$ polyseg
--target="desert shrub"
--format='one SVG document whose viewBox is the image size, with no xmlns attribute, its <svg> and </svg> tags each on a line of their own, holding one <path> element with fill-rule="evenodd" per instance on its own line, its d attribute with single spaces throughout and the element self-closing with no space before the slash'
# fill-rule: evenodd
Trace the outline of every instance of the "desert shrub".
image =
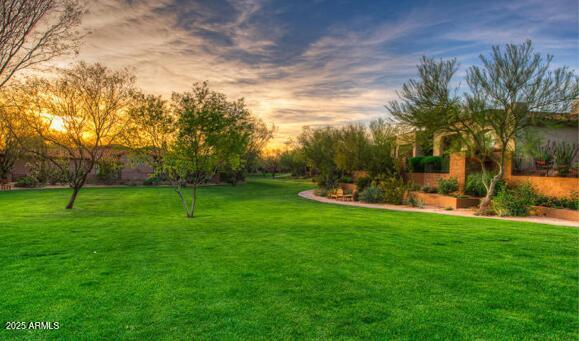
<svg viewBox="0 0 579 341">
<path fill-rule="evenodd" d="M 560 176 L 567 176 L 573 166 L 573 162 L 579 150 L 579 146 L 576 144 L 572 144 L 562 141 L 556 144 L 555 151 L 555 158 L 558 170 Z"/>
<path fill-rule="evenodd" d="M 375 186 L 370 186 L 365 189 L 359 193 L 359 200 L 364 202 L 373 203 L 377 203 L 384 202 L 384 193 L 381 187 Z"/>
<path fill-rule="evenodd" d="M 483 173 L 474 173 L 468 175 L 467 180 L 465 186 L 465 193 L 474 196 L 481 197 L 485 196 L 487 191 L 483 183 Z"/>
<path fill-rule="evenodd" d="M 422 164 L 425 172 L 433 172 L 440 171 L 442 168 L 442 157 L 436 156 L 427 156 L 422 159 Z"/>
<path fill-rule="evenodd" d="M 416 156 L 418 157 L 413 157 L 408 159 L 409 167 L 411 171 L 420 173 L 423 172 L 424 172 L 424 166 L 422 162 L 422 160 L 425 158 L 422 156 Z"/>
<path fill-rule="evenodd" d="M 473 196 L 482 197 L 486 196 L 487 191 L 483 183 L 483 173 L 473 173 L 468 175 L 467 180 L 465 186 L 465 194 L 471 195 Z M 505 182 L 501 178 L 496 186 L 495 195 L 505 186 Z M 489 184 L 493 174 L 487 172 L 487 180 Z"/>
<path fill-rule="evenodd" d="M 348 175 L 344 176 L 340 179 L 341 184 L 342 183 L 347 183 L 349 184 L 354 182 L 351 176 L 346 176 Z"/>
<path fill-rule="evenodd" d="M 40 183 L 37 178 L 30 176 L 24 176 L 26 177 L 22 177 L 17 180 L 14 186 L 16 187 L 25 188 L 32 188 L 37 187 L 41 184 Z"/>
<path fill-rule="evenodd" d="M 437 191 L 438 191 L 436 187 L 428 185 L 423 185 L 420 190 L 423 192 L 428 193 L 437 193 Z"/>
<path fill-rule="evenodd" d="M 537 196 L 535 201 L 535 205 L 543 206 L 553 208 L 562 208 L 566 209 L 579 210 L 579 196 L 575 192 L 571 197 L 565 198 L 558 198 L 539 195 Z"/>
<path fill-rule="evenodd" d="M 97 163 L 96 167 L 97 179 L 101 182 L 106 184 L 110 184 L 117 180 L 121 179 L 121 172 L 123 168 L 123 164 L 119 160 L 113 159 L 102 159 Z"/>
<path fill-rule="evenodd" d="M 456 178 L 452 177 L 447 179 L 441 178 L 438 181 L 438 193 L 447 195 L 448 194 L 455 192 L 458 190 L 458 182 Z"/>
<path fill-rule="evenodd" d="M 143 181 L 143 185 L 148 186 L 154 186 L 159 184 L 160 182 L 160 178 L 157 176 L 151 175 L 153 176 L 150 176 Z"/>
<path fill-rule="evenodd" d="M 384 194 L 384 200 L 386 203 L 399 205 L 403 203 L 407 187 L 402 178 L 394 177 L 389 177 L 380 180 L 380 186 Z"/>
<path fill-rule="evenodd" d="M 447 157 L 437 156 L 416 156 L 418 157 L 413 157 L 408 160 L 408 165 L 411 171 L 419 173 L 427 172 L 448 172 L 449 164 L 449 160 Z"/>
<path fill-rule="evenodd" d="M 367 188 L 371 184 L 372 180 L 370 177 L 366 176 L 361 176 L 363 177 L 358 178 L 356 182 L 356 184 L 358 191 L 362 191 Z"/>
<path fill-rule="evenodd" d="M 219 175 L 220 182 L 231 184 L 235 186 L 237 184 L 245 181 L 245 174 L 243 171 L 239 170 L 228 170 L 226 171 L 220 172 Z"/>
<path fill-rule="evenodd" d="M 529 183 L 512 188 L 510 188 L 505 186 L 500 189 L 492 201 L 493 209 L 498 216 L 528 216 L 530 207 L 534 205 L 536 201 L 536 195 L 531 185 Z"/>
<path fill-rule="evenodd" d="M 39 186 L 43 184 L 50 184 L 54 185 L 60 183 L 67 183 L 67 174 L 63 172 L 55 165 L 48 161 L 44 160 L 36 160 L 31 162 L 27 162 L 26 165 L 29 170 L 27 177 L 35 179 L 39 183 L 32 187 Z"/>
<path fill-rule="evenodd" d="M 414 196 L 411 192 L 408 196 L 407 204 L 412 207 L 423 208 L 424 206 L 423 202 L 419 199 Z"/>
<path fill-rule="evenodd" d="M 315 195 L 323 197 L 327 197 L 330 191 L 327 189 L 323 188 L 319 188 L 314 191 L 314 193 Z"/>
<path fill-rule="evenodd" d="M 420 191 L 422 187 L 418 184 L 412 182 L 408 182 L 407 185 L 407 190 L 412 191 Z"/>
<path fill-rule="evenodd" d="M 339 181 L 339 177 L 334 174 L 321 174 L 316 177 L 316 182 L 319 188 L 331 189 L 337 187 Z"/>
</svg>

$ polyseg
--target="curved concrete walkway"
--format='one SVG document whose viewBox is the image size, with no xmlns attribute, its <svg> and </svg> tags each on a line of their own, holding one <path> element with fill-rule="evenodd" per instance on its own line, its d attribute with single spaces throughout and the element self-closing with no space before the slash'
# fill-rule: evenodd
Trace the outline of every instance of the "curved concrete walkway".
<svg viewBox="0 0 579 341">
<path fill-rule="evenodd" d="M 314 190 L 307 190 L 299 193 L 298 195 L 303 198 L 320 202 L 325 203 L 349 206 L 379 209 L 383 209 L 397 211 L 412 212 L 431 213 L 447 215 L 477 218 L 515 221 L 537 223 L 560 226 L 572 227 L 579 228 L 579 222 L 543 217 L 531 216 L 533 217 L 508 217 L 486 216 L 481 216 L 475 215 L 473 210 L 465 209 L 451 210 L 451 211 L 433 207 L 418 208 L 400 205 L 382 204 L 374 204 L 350 201 L 340 201 L 318 196 L 314 194 Z"/>
</svg>

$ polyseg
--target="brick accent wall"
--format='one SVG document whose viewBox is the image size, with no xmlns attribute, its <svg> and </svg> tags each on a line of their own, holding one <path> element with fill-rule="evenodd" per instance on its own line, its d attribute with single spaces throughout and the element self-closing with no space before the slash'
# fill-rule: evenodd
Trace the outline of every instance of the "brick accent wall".
<svg viewBox="0 0 579 341">
<path fill-rule="evenodd" d="M 515 185 L 530 183 L 534 188 L 537 193 L 548 196 L 561 198 L 570 197 L 575 192 L 579 192 L 579 179 L 570 177 L 554 177 L 540 176 L 512 175 L 512 169 L 511 160 L 507 160 L 505 167 L 504 180 L 508 183 Z M 419 186 L 426 186 L 437 187 L 437 183 L 439 179 L 453 177 L 457 179 L 459 186 L 459 190 L 463 193 L 468 173 L 467 168 L 467 159 L 464 153 L 453 153 L 450 158 L 450 162 L 449 173 L 411 173 L 408 179 Z"/>
<path fill-rule="evenodd" d="M 450 157 L 449 173 L 414 173 L 410 174 L 409 180 L 416 184 L 423 186 L 437 187 L 439 179 L 447 179 L 453 177 L 457 179 L 459 186 L 459 190 L 463 193 L 467 176 L 467 160 L 464 153 L 453 153 Z"/>
<path fill-rule="evenodd" d="M 438 180 L 442 178 L 447 179 L 450 175 L 447 173 L 411 173 L 409 178 L 411 182 L 420 186 L 424 186 L 437 187 Z"/>
<path fill-rule="evenodd" d="M 459 191 L 463 192 L 465 187 L 467 175 L 467 162 L 466 155 L 460 151 L 456 153 L 452 153 L 450 157 L 449 177 L 453 177 L 457 179 L 459 187 Z"/>
<path fill-rule="evenodd" d="M 570 197 L 575 192 L 579 192 L 579 179 L 570 177 L 556 177 L 538 176 L 516 175 L 512 175 L 512 164 L 510 158 L 505 165 L 505 169 L 504 180 L 508 183 L 518 185 L 526 183 L 530 183 L 536 192 L 546 196 L 557 197 L 561 198 Z"/>
</svg>

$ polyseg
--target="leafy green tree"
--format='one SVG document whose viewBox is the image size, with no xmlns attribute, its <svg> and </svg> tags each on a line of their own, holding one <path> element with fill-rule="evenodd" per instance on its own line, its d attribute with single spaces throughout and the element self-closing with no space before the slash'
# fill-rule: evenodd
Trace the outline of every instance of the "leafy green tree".
<svg viewBox="0 0 579 341">
<path fill-rule="evenodd" d="M 306 127 L 298 138 L 298 142 L 304 155 L 310 166 L 318 173 L 317 180 L 320 186 L 326 188 L 330 188 L 335 185 L 340 176 L 339 170 L 335 160 L 336 151 L 339 138 L 339 134 L 337 130 L 330 127 L 315 129 Z"/>
<path fill-rule="evenodd" d="M 359 125 L 348 125 L 340 129 L 336 132 L 337 136 L 337 143 L 334 157 L 336 166 L 342 173 L 350 174 L 354 171 L 358 170 L 365 169 L 368 163 L 368 159 L 370 155 L 370 141 L 366 127 L 358 124 Z"/>
<path fill-rule="evenodd" d="M 380 119 L 370 122 L 369 127 L 370 140 L 369 149 L 367 154 L 366 169 L 371 177 L 375 177 L 383 175 L 390 175 L 397 172 L 396 161 L 394 155 L 396 144 L 396 137 L 401 131 L 401 129 L 390 122 Z"/>
<path fill-rule="evenodd" d="M 289 171 L 294 176 L 306 176 L 309 170 L 307 162 L 302 150 L 297 145 L 292 142 L 289 143 L 289 148 L 282 153 L 280 159 L 280 165 L 281 169 Z"/>
<path fill-rule="evenodd" d="M 534 115 L 533 113 L 557 113 L 569 111 L 573 100 L 579 97 L 579 88 L 578 77 L 567 67 L 551 68 L 552 56 L 535 53 L 530 40 L 520 45 L 509 44 L 504 47 L 494 46 L 489 56 L 480 55 L 482 66 L 471 66 L 467 73 L 467 81 L 470 91 L 466 96 L 466 115 L 457 115 L 458 125 L 463 126 L 462 131 L 470 131 L 469 122 L 476 122 L 482 132 L 471 136 L 480 135 L 485 129 L 490 132 L 491 138 L 498 149 L 498 153 L 485 153 L 484 158 L 492 161 L 499 169 L 489 183 L 485 182 L 487 189 L 487 195 L 481 202 L 480 210 L 485 213 L 488 209 L 497 184 L 503 176 L 505 162 L 512 149 L 512 141 L 534 122 L 548 118 L 549 114 Z"/>
<path fill-rule="evenodd" d="M 227 119 L 230 125 L 228 128 L 229 133 L 224 135 L 221 140 L 222 155 L 221 156 L 220 169 L 228 175 L 229 181 L 234 186 L 244 178 L 248 160 L 248 155 L 252 147 L 253 136 L 261 128 L 260 121 L 253 116 L 248 109 L 243 99 L 239 99 L 238 101 L 228 102 L 227 114 L 228 113 Z"/>
<path fill-rule="evenodd" d="M 240 167 L 240 158 L 251 138 L 250 115 L 242 101 L 234 102 L 228 102 L 225 95 L 209 89 L 207 83 L 194 84 L 192 91 L 181 93 L 174 93 L 172 97 L 176 128 L 176 136 L 163 160 L 162 173 L 172 182 L 188 217 L 193 218 L 196 209 L 198 187 L 207 182 L 225 165 L 232 167 Z M 191 201 L 186 200 L 184 192 L 187 185 L 191 185 Z"/>
<path fill-rule="evenodd" d="M 551 68 L 552 56 L 535 53 L 531 41 L 519 45 L 509 44 L 504 47 L 494 46 L 489 56 L 480 55 L 482 66 L 473 66 L 468 69 L 466 78 L 469 90 L 461 97 L 451 90 L 450 83 L 457 70 L 456 60 L 444 61 L 422 58 L 422 64 L 418 66 L 419 80 L 411 80 L 404 85 L 399 95 L 400 99 L 391 103 L 388 107 L 393 116 L 402 122 L 412 125 L 418 128 L 453 135 L 460 140 L 462 148 L 467 151 L 480 162 L 483 174 L 489 172 L 486 166 L 487 161 L 493 162 L 496 171 L 491 177 L 483 176 L 487 196 L 481 201 L 479 212 L 484 214 L 489 211 L 492 196 L 495 192 L 497 184 L 503 176 L 505 163 L 510 154 L 514 138 L 522 133 L 532 123 L 549 117 L 548 112 L 564 112 L 569 110 L 572 101 L 579 96 L 578 79 L 568 67 Z"/>
</svg>

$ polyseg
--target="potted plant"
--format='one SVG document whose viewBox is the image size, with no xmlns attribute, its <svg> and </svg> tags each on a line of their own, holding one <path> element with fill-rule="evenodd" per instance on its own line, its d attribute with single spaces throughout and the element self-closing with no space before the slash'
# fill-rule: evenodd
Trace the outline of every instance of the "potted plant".
<svg viewBox="0 0 579 341">
<path fill-rule="evenodd" d="M 549 169 L 552 165 L 554 158 L 554 151 L 555 143 L 551 142 L 552 141 L 547 141 L 547 143 L 542 145 L 538 146 L 534 156 L 535 161 L 535 165 L 537 169 Z"/>
<path fill-rule="evenodd" d="M 557 144 L 555 150 L 555 158 L 559 176 L 567 176 L 570 172 L 574 160 L 577 154 L 578 150 L 577 144 L 566 143 L 562 141 Z"/>
</svg>

